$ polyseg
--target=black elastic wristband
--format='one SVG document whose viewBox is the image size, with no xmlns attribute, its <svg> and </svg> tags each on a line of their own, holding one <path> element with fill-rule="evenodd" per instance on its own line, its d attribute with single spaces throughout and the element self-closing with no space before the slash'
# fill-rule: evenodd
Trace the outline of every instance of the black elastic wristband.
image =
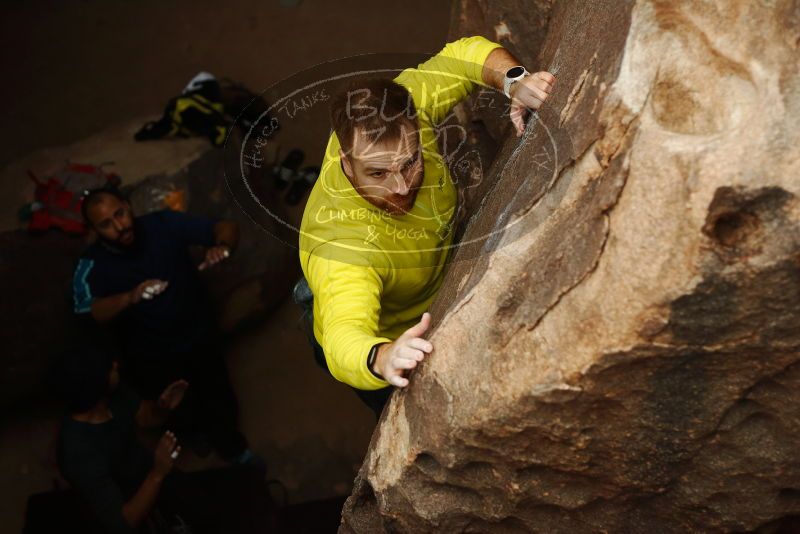
<svg viewBox="0 0 800 534">
<path fill-rule="evenodd" d="M 369 371 L 378 379 L 385 380 L 382 376 L 373 370 L 373 366 L 375 362 L 380 345 L 385 343 L 378 343 L 371 348 L 367 360 L 367 366 Z"/>
</svg>

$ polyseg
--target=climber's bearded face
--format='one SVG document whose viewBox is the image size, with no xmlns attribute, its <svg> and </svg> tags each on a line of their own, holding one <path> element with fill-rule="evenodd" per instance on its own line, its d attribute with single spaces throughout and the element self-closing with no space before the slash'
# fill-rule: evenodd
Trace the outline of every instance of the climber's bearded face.
<svg viewBox="0 0 800 534">
<path fill-rule="evenodd" d="M 340 149 L 340 156 L 343 170 L 353 186 L 360 195 L 372 204 L 392 215 L 402 215 L 409 212 L 413 207 L 424 177 L 424 168 L 419 135 L 415 127 L 402 129 L 402 133 L 398 139 L 370 141 L 357 130 L 354 135 L 354 143 L 349 155 Z"/>
<path fill-rule="evenodd" d="M 134 232 L 133 215 L 129 204 L 109 194 L 103 194 L 87 211 L 87 218 L 93 229 L 103 241 L 113 246 L 124 248 L 132 246 L 134 242 Z"/>
</svg>

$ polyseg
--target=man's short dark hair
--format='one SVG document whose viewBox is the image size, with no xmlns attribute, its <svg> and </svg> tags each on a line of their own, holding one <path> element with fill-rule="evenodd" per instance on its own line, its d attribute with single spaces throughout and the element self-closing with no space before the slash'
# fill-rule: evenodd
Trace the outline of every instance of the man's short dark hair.
<svg viewBox="0 0 800 534">
<path fill-rule="evenodd" d="M 69 413 L 80 413 L 85 412 L 96 406 L 99 401 L 109 393 L 109 378 L 115 359 L 112 353 L 106 349 L 93 347 L 79 350 L 72 350 L 62 353 L 53 367 L 51 377 L 51 381 L 57 392 L 66 401 Z"/>
<path fill-rule="evenodd" d="M 339 140 L 342 150 L 349 155 L 352 149 L 354 135 L 357 130 L 370 143 L 380 140 L 389 142 L 399 140 L 405 131 L 417 129 L 417 114 L 415 105 L 409 91 L 395 81 L 383 78 L 354 79 L 338 94 L 331 101 L 330 113 L 331 125 Z"/>
<path fill-rule="evenodd" d="M 114 187 L 101 187 L 87 191 L 84 195 L 81 202 L 81 214 L 84 221 L 88 224 L 92 224 L 88 217 L 88 210 L 95 205 L 101 202 L 104 196 L 108 195 L 118 199 L 122 202 L 126 202 L 127 199 L 120 190 Z"/>
</svg>

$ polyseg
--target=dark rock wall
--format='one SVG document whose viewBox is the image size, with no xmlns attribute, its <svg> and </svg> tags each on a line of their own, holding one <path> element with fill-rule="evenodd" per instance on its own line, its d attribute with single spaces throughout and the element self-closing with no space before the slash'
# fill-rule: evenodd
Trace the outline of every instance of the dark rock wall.
<svg viewBox="0 0 800 534">
<path fill-rule="evenodd" d="M 641 0 L 637 2 L 479 2 L 455 2 L 453 36 L 478 33 L 505 43 L 534 70 L 549 70 L 559 77 L 556 92 L 518 141 L 498 119 L 495 125 L 472 105 L 462 116 L 482 124 L 499 146 L 481 195 L 475 195 L 458 250 L 433 310 L 435 352 L 413 375 L 409 389 L 396 393 L 384 413 L 343 516 L 341 532 L 692 532 L 775 531 L 787 517 L 800 514 L 800 457 L 795 450 L 800 434 L 800 297 L 800 154 L 796 127 L 800 111 L 800 27 L 786 24 L 800 15 L 799 2 L 705 4 Z"/>
</svg>

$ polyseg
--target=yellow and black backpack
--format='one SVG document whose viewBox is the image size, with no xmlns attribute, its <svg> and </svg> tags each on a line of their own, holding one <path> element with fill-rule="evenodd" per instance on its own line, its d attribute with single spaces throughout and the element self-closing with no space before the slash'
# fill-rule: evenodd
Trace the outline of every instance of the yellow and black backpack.
<svg viewBox="0 0 800 534">
<path fill-rule="evenodd" d="M 135 135 L 136 141 L 141 141 L 172 137 L 204 136 L 208 138 L 214 146 L 223 146 L 235 117 L 246 120 L 248 116 L 266 111 L 266 103 L 259 97 L 251 93 L 241 85 L 229 81 L 223 86 L 211 73 L 201 72 L 192 79 L 180 95 L 169 101 L 160 120 L 146 123 Z"/>
</svg>

